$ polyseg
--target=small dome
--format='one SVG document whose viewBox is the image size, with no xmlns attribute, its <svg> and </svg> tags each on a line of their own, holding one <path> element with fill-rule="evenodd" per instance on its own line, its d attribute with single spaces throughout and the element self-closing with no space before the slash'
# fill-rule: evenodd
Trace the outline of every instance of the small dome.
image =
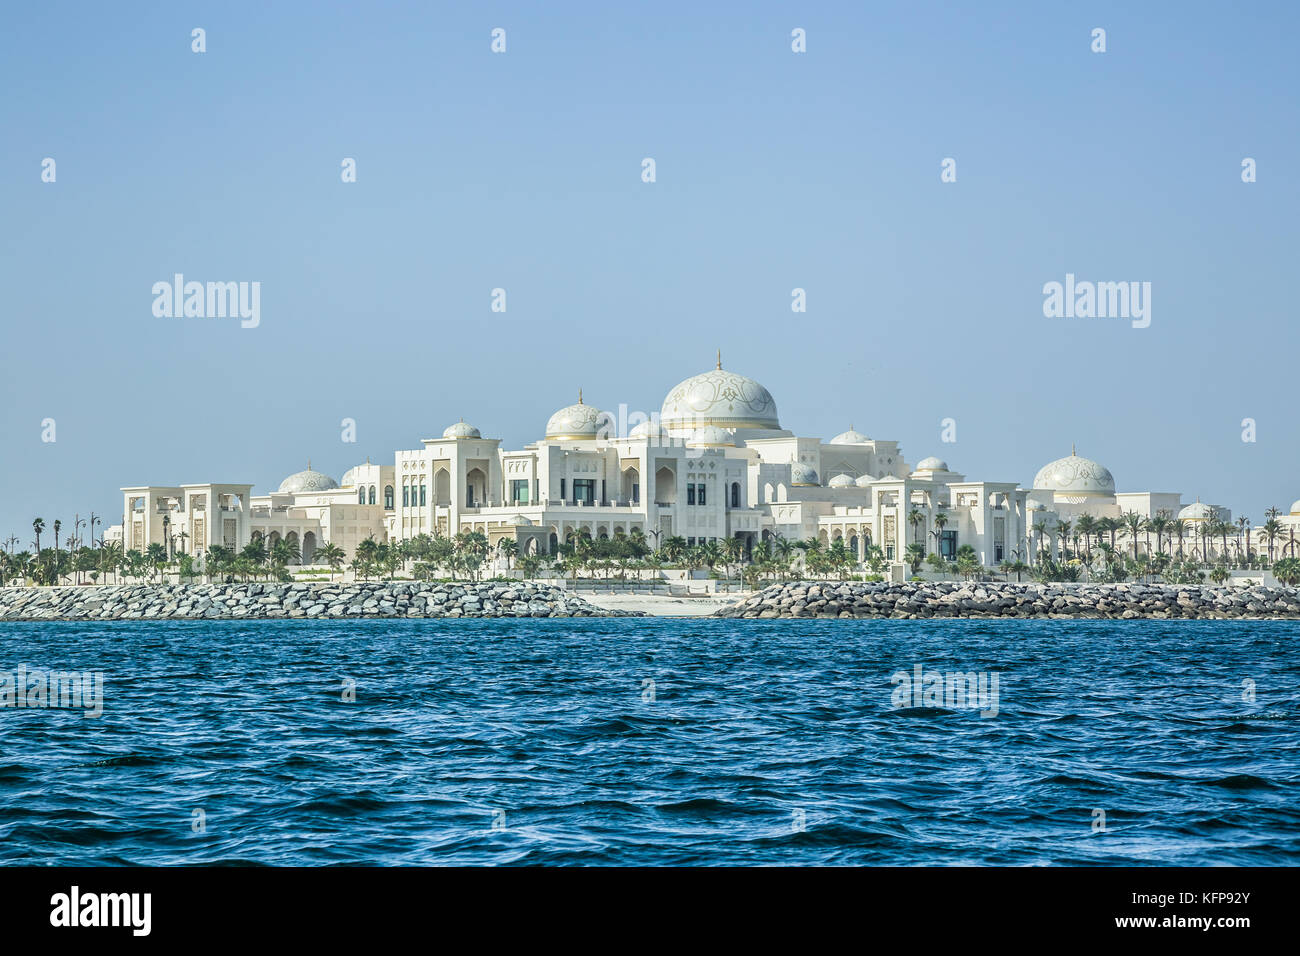
<svg viewBox="0 0 1300 956">
<path fill-rule="evenodd" d="M 730 446 L 734 444 L 731 436 L 727 431 L 715 426 L 705 426 L 695 430 L 686 443 L 691 446 L 713 447 Z"/>
<path fill-rule="evenodd" d="M 1290 509 L 1290 515 L 1295 516 L 1300 516 L 1300 500 L 1296 500 L 1298 501 L 1293 502 Z"/>
<path fill-rule="evenodd" d="M 1178 514 L 1178 519 L 1186 521 L 1202 521 L 1215 519 L 1217 515 L 1216 509 L 1209 505 L 1204 504 L 1198 501 L 1182 508 Z"/>
<path fill-rule="evenodd" d="M 340 487 L 347 488 L 356 486 L 356 474 L 360 468 L 365 466 L 357 465 L 345 472 L 340 482 Z"/>
<path fill-rule="evenodd" d="M 515 514 L 510 520 L 509 524 L 519 526 L 529 526 L 533 524 L 533 521 L 529 518 L 521 514 Z"/>
<path fill-rule="evenodd" d="M 840 473 L 834 476 L 827 483 L 828 487 L 835 488 L 855 487 L 855 481 L 850 475 Z"/>
<path fill-rule="evenodd" d="M 478 439 L 482 437 L 480 431 L 475 427 L 466 423 L 462 419 L 446 428 L 443 433 L 443 438 L 469 438 Z"/>
<path fill-rule="evenodd" d="M 1113 497 L 1115 493 L 1115 484 L 1111 472 L 1098 462 L 1078 456 L 1072 452 L 1070 456 L 1056 460 L 1044 466 L 1035 477 L 1033 485 L 1035 490 L 1052 490 L 1058 500 L 1076 503 L 1092 498 Z"/>
<path fill-rule="evenodd" d="M 922 459 L 915 467 L 914 471 L 949 471 L 947 463 L 937 457 L 932 456 Z"/>
<path fill-rule="evenodd" d="M 599 438 L 601 427 L 608 420 L 608 416 L 595 407 L 583 403 L 580 391 L 578 403 L 560 409 L 551 416 L 546 425 L 545 438 L 549 440 L 568 440 L 572 439 L 591 440 Z"/>
<path fill-rule="evenodd" d="M 657 443 L 661 443 L 671 438 L 670 434 L 656 421 L 648 420 L 638 424 L 629 430 L 628 437 L 634 439 L 649 439 Z"/>
<path fill-rule="evenodd" d="M 870 486 L 875 479 L 871 474 L 863 474 L 856 479 L 854 483 L 858 488 L 865 488 Z"/>
<path fill-rule="evenodd" d="M 314 471 L 309 467 L 305 470 L 288 476 L 281 483 L 278 489 L 278 493 L 305 493 L 326 491 L 339 488 L 339 484 L 330 476 Z"/>
<path fill-rule="evenodd" d="M 795 486 L 820 486 L 820 481 L 816 470 L 809 465 L 795 461 L 791 466 L 791 483 Z"/>
<path fill-rule="evenodd" d="M 1028 506 L 1028 510 L 1038 512 L 1044 512 L 1048 510 L 1046 506 L 1041 502 L 1035 501 L 1031 501 Z"/>
<path fill-rule="evenodd" d="M 830 440 L 830 444 L 862 444 L 870 441 L 867 437 L 858 432 L 850 425 L 850 429 L 841 433 Z"/>
</svg>

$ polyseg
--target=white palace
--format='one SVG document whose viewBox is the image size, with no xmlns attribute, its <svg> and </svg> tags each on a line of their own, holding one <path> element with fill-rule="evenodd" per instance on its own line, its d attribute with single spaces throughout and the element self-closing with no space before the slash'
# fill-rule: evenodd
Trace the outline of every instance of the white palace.
<svg viewBox="0 0 1300 956">
<path fill-rule="evenodd" d="M 462 420 L 383 463 L 358 463 L 338 480 L 309 468 L 289 476 L 270 494 L 253 496 L 251 484 L 205 483 L 124 487 L 123 525 L 108 536 L 137 551 L 159 542 L 173 552 L 200 554 L 215 544 L 237 549 L 258 538 L 269 545 L 283 539 L 297 544 L 306 564 L 320 543 L 339 545 L 350 559 L 364 538 L 388 541 L 477 530 L 493 545 L 512 538 L 522 554 L 551 551 L 583 528 L 595 539 L 641 530 L 654 548 L 671 535 L 690 543 L 736 536 L 749 551 L 776 537 L 841 542 L 863 559 L 872 543 L 899 565 L 909 543 L 919 541 L 951 559 L 961 545 L 970 545 L 987 567 L 1008 560 L 1033 561 L 1037 524 L 1052 527 L 1086 513 L 1098 517 L 1166 512 L 1189 521 L 1230 518 L 1224 509 L 1198 503 L 1185 506 L 1178 493 L 1117 492 L 1110 470 L 1075 453 L 1043 466 L 1028 490 L 1015 481 L 972 481 L 935 456 L 908 465 L 897 442 L 873 439 L 851 428 L 829 440 L 800 436 L 782 427 L 771 392 L 752 379 L 722 368 L 720 356 L 717 367 L 680 382 L 666 394 L 659 414 L 620 433 L 615 416 L 580 400 L 551 414 L 541 438 L 514 451 Z"/>
</svg>

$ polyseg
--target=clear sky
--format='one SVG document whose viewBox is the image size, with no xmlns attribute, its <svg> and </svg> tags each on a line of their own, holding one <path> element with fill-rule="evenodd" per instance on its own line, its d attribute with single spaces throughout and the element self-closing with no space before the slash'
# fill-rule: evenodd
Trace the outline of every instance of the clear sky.
<svg viewBox="0 0 1300 956">
<path fill-rule="evenodd" d="M 383 462 L 462 417 L 512 448 L 539 437 L 549 412 L 574 400 L 655 412 L 671 385 L 722 360 L 772 390 L 785 428 L 826 438 L 848 427 L 900 443 L 909 462 L 936 453 L 971 478 L 1031 482 L 1039 466 L 1077 447 L 1110 467 L 1121 490 L 1180 491 L 1252 516 L 1300 497 L 1296 265 L 1300 147 L 1300 16 L 1294 3 L 839 3 L 33 3 L 8 5 L 0 31 L 0 270 L 5 295 L 0 533 L 29 547 L 32 521 L 98 512 L 120 521 L 122 485 L 251 481 L 262 494 L 308 463 L 335 476 L 367 457 Z M 1150 328 L 1119 320 L 1045 318 L 1043 283 L 1079 279 L 1152 282 Z M 261 282 L 261 321 L 154 317 L 152 286 L 180 271 L 188 280 Z M 340 182 L 343 158 L 356 158 L 357 183 Z M 944 157 L 957 160 L 957 182 L 939 181 Z M 1242 158 L 1256 159 L 1258 182 L 1242 183 Z M 957 442 L 940 442 L 942 419 L 956 419 Z M 356 419 L 356 444 L 341 441 L 341 419 Z M 807 53 L 791 52 L 793 28 L 806 29 Z M 793 288 L 806 289 L 807 313 L 791 312 Z M 506 29 L 506 53 L 490 52 L 494 27 Z M 641 182 L 642 158 L 656 160 L 657 182 Z M 192 28 L 206 30 L 206 53 L 191 52 Z M 1106 29 L 1106 53 L 1091 52 L 1093 28 Z M 1241 441 L 1243 418 L 1257 421 L 1257 442 Z M 489 310 L 496 287 L 506 289 L 507 312 Z M 43 158 L 56 160 L 56 182 L 41 182 Z M 43 442 L 43 419 L 55 420 L 55 442 Z"/>
</svg>

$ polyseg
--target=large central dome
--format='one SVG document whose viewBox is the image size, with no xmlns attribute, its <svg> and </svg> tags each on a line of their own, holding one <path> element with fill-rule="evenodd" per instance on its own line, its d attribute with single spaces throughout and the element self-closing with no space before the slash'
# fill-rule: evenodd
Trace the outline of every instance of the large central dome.
<svg viewBox="0 0 1300 956">
<path fill-rule="evenodd" d="M 780 430 L 775 401 L 767 389 L 753 379 L 722 369 L 720 359 L 715 369 L 687 379 L 671 389 L 663 401 L 660 418 L 661 425 L 674 433 L 692 433 L 697 429 L 709 426 L 726 429 Z"/>
<path fill-rule="evenodd" d="M 1115 496 L 1115 484 L 1111 472 L 1098 462 L 1074 454 L 1073 449 L 1071 455 L 1052 462 L 1040 469 L 1034 480 L 1033 487 L 1037 490 L 1052 490 L 1056 500 L 1071 503 L 1078 503 L 1091 499 Z"/>
</svg>

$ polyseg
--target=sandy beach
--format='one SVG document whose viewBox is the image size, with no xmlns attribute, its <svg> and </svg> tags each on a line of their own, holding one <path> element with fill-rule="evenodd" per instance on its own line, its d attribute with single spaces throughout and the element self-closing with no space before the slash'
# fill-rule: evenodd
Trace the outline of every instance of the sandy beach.
<svg viewBox="0 0 1300 956">
<path fill-rule="evenodd" d="M 723 607 L 731 605 L 750 596 L 752 592 L 734 592 L 715 596 L 683 597 L 664 595 L 632 594 L 601 594 L 582 592 L 583 598 L 590 603 L 604 609 L 624 613 L 642 612 L 648 615 L 675 617 L 706 616 Z"/>
</svg>

